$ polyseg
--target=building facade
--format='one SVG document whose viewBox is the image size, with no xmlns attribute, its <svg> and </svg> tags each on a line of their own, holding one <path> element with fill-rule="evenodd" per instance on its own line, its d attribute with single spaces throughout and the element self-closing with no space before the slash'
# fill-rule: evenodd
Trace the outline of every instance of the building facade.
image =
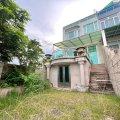
<svg viewBox="0 0 120 120">
<path fill-rule="evenodd" d="M 80 91 L 84 91 L 88 90 L 90 81 L 91 72 L 90 72 L 93 65 L 105 64 L 104 50 L 103 47 L 108 47 L 115 50 L 119 49 L 120 43 L 120 2 L 118 1 L 112 1 L 100 11 L 87 17 L 73 23 L 64 27 L 63 30 L 63 41 L 55 44 L 53 45 L 59 49 L 53 51 L 52 61 L 48 68 L 47 66 L 48 74 L 48 80 L 49 78 L 52 84 L 53 82 L 53 86 L 57 88 L 62 86 L 65 87 L 67 86 L 72 89 L 78 89 L 78 87 Z"/>
</svg>

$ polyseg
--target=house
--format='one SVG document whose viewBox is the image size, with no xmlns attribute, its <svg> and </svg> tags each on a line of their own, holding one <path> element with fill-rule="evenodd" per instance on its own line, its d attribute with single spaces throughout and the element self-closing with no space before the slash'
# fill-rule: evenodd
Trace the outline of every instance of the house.
<svg viewBox="0 0 120 120">
<path fill-rule="evenodd" d="M 119 49 L 120 43 L 120 2 L 115 0 L 113 0 L 106 6 L 100 11 L 93 14 L 73 23 L 64 27 L 63 30 L 63 41 L 58 43 L 54 44 L 54 47 L 60 48 L 56 50 L 54 50 L 51 63 L 46 63 L 47 73 L 47 77 L 53 85 L 53 87 L 58 88 L 67 88 L 84 92 L 89 90 L 90 88 L 94 90 L 99 89 L 101 84 L 101 90 L 105 84 L 110 90 L 112 87 L 111 83 L 109 79 L 109 75 L 107 69 L 105 65 L 105 48 L 109 48 L 115 50 Z"/>
</svg>

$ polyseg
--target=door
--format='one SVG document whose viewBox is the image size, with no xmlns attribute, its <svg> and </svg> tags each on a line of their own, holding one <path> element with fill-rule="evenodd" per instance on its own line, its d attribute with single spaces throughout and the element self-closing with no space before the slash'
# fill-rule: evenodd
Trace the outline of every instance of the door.
<svg viewBox="0 0 120 120">
<path fill-rule="evenodd" d="M 59 78 L 58 76 L 59 80 L 58 79 L 59 82 L 59 87 L 69 87 L 70 86 L 70 82 L 69 71 L 69 66 L 60 66 L 59 69 Z"/>
<path fill-rule="evenodd" d="M 88 49 L 88 53 L 91 60 L 93 64 L 98 64 L 98 57 L 97 52 L 96 45 L 92 46 L 89 46 Z"/>
</svg>

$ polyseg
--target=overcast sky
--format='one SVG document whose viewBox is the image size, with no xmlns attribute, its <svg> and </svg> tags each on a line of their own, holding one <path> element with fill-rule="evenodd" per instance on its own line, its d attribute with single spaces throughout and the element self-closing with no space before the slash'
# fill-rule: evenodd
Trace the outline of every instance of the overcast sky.
<svg viewBox="0 0 120 120">
<path fill-rule="evenodd" d="M 42 44 L 46 44 L 47 42 L 47 46 L 44 46 L 44 50 L 46 53 L 50 51 L 52 49 L 49 44 L 50 43 L 55 43 L 59 42 L 63 40 L 63 26 L 65 26 L 69 24 L 85 17 L 89 15 L 94 13 L 94 9 L 96 9 L 98 11 L 100 10 L 110 2 L 112 0 L 15 0 L 15 1 L 20 7 L 25 9 L 29 12 L 31 20 L 27 25 L 26 28 L 26 34 L 31 38 L 37 38 Z"/>
</svg>

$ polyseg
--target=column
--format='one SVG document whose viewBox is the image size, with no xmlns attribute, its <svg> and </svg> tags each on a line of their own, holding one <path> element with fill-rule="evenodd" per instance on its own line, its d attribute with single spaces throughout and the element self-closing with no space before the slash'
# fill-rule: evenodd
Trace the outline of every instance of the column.
<svg viewBox="0 0 120 120">
<path fill-rule="evenodd" d="M 49 81 L 50 77 L 50 64 L 45 64 L 47 68 L 47 78 Z"/>
<path fill-rule="evenodd" d="M 105 32 L 103 29 L 101 32 L 102 33 L 102 37 L 104 46 L 107 46 L 107 42 Z"/>
<path fill-rule="evenodd" d="M 82 62 L 78 62 L 80 66 L 80 79 L 81 77 L 80 82 L 81 86 L 85 87 L 85 76 L 84 65 L 84 61 L 80 61 Z"/>
</svg>

